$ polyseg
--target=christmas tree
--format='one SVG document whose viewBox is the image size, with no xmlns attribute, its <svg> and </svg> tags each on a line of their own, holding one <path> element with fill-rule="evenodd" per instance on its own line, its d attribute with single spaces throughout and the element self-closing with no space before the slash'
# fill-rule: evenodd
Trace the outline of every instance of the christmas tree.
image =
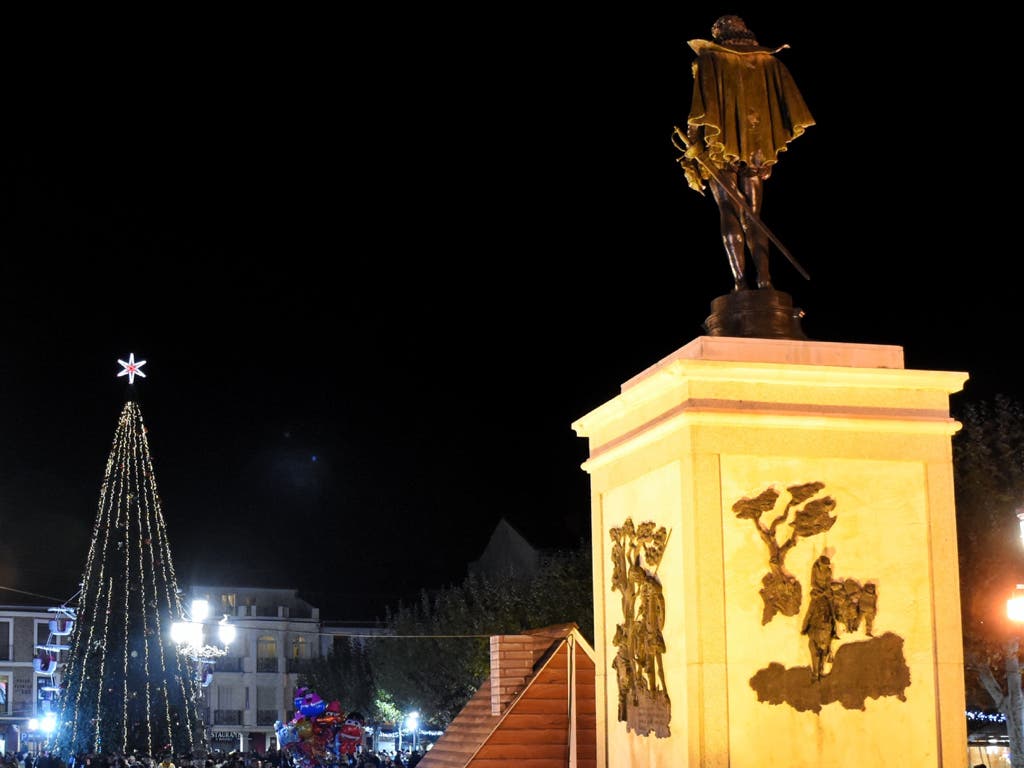
<svg viewBox="0 0 1024 768">
<path fill-rule="evenodd" d="M 129 393 L 118 422 L 100 491 L 98 511 L 86 560 L 75 621 L 60 682 L 59 715 L 54 747 L 63 758 L 83 753 L 143 753 L 151 755 L 204 751 L 205 737 L 198 708 L 200 692 L 195 663 L 171 638 L 171 625 L 184 617 L 142 412 L 134 397 L 134 376 L 144 376 L 132 354 L 120 375 L 129 375 Z"/>
</svg>

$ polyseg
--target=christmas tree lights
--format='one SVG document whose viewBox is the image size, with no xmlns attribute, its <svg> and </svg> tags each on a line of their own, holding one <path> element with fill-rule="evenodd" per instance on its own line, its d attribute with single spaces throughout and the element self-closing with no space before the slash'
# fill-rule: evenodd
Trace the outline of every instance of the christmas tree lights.
<svg viewBox="0 0 1024 768">
<path fill-rule="evenodd" d="M 129 396 L 120 415 L 99 496 L 98 510 L 86 559 L 75 622 L 68 643 L 70 647 L 61 679 L 59 722 L 53 745 L 64 758 L 83 753 L 143 753 L 151 755 L 204 751 L 206 744 L 199 708 L 201 697 L 194 661 L 181 652 L 171 636 L 171 626 L 184 616 L 145 428 L 139 404 Z M 142 376 L 133 354 L 123 374 Z"/>
</svg>

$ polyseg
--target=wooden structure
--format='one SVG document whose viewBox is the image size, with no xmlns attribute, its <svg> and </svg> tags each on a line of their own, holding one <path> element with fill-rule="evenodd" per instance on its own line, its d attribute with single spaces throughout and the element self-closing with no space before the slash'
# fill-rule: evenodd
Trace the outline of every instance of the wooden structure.
<svg viewBox="0 0 1024 768">
<path fill-rule="evenodd" d="M 495 636 L 490 638 L 491 674 L 433 747 L 418 764 L 418 768 L 506 768 L 513 765 L 519 768 L 596 768 L 595 670 L 593 650 L 573 623 L 529 631 L 522 634 Z"/>
</svg>

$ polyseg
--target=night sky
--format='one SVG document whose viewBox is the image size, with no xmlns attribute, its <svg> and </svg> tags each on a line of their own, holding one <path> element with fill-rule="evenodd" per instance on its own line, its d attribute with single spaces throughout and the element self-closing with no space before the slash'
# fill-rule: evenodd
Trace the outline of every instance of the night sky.
<svg viewBox="0 0 1024 768">
<path fill-rule="evenodd" d="M 331 618 L 372 618 L 417 591 L 459 581 L 503 516 L 539 547 L 572 547 L 590 535 L 586 443 L 569 425 L 616 395 L 622 382 L 702 334 L 711 301 L 732 287 L 712 200 L 687 189 L 669 137 L 686 120 L 691 90 L 689 38 L 707 37 L 717 15 L 738 12 L 765 45 L 791 44 L 781 55 L 818 122 L 786 152 L 766 186 L 764 219 L 812 277 L 807 282 L 775 251 L 773 283 L 806 312 L 802 328 L 814 340 L 902 345 L 908 368 L 967 371 L 972 379 L 954 401 L 1023 391 L 1018 354 L 1021 260 L 1013 172 L 1015 70 L 1009 47 L 971 38 L 993 26 L 981 7 L 946 19 L 859 7 L 843 13 L 681 4 L 675 13 L 533 11 L 520 7 L 465 13 L 431 7 L 381 17 L 127 20 L 134 33 L 30 25 L 8 53 L 0 197 L 0 587 L 64 600 L 78 588 L 106 460 L 127 388 L 116 361 L 134 353 L 148 377 L 136 381 L 180 581 L 301 588 Z"/>
</svg>

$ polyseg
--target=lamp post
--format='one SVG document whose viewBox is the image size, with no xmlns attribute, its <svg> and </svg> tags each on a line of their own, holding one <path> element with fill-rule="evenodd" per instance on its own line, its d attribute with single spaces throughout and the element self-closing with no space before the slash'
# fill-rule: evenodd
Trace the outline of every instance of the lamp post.
<svg viewBox="0 0 1024 768">
<path fill-rule="evenodd" d="M 212 680 L 212 666 L 217 658 L 227 655 L 227 646 L 233 642 L 236 636 L 236 628 L 228 620 L 227 613 L 217 624 L 217 637 L 221 646 L 212 645 L 207 642 L 205 628 L 210 614 L 209 603 L 203 599 L 193 599 L 187 621 L 173 622 L 171 629 L 171 636 L 181 652 L 196 662 L 199 682 L 202 687 L 207 687 Z"/>
<path fill-rule="evenodd" d="M 408 730 L 412 731 L 412 749 L 416 750 L 418 746 L 418 728 L 419 714 L 416 710 L 408 714 L 406 721 L 406 726 Z"/>
<path fill-rule="evenodd" d="M 207 643 L 205 628 L 210 615 L 209 602 L 203 599 L 193 599 L 190 612 L 184 621 L 174 622 L 171 627 L 171 639 L 177 644 L 179 652 L 195 662 L 198 685 L 205 689 L 211 684 L 213 677 L 213 666 L 218 658 L 226 655 L 228 645 L 235 640 L 236 628 L 229 623 L 227 613 L 217 624 L 217 638 L 220 642 L 220 647 Z M 203 741 L 207 738 L 204 732 Z"/>
<path fill-rule="evenodd" d="M 1019 658 L 1020 636 L 1015 634 L 1008 641 L 1004 660 L 1006 676 L 1006 707 L 1000 707 L 1006 717 L 1012 768 L 1020 768 L 1024 765 L 1024 709 L 1024 695 L 1021 683 L 1021 667 Z M 1007 616 L 1014 623 L 1020 625 L 1024 620 L 1024 584 L 1017 584 L 1012 596 L 1007 600 Z"/>
<path fill-rule="evenodd" d="M 56 714 L 53 712 L 48 712 L 41 718 L 30 718 L 27 724 L 28 728 L 27 738 L 35 742 L 33 751 L 37 753 L 40 751 L 40 742 L 45 742 L 49 740 L 56 729 Z"/>
</svg>

